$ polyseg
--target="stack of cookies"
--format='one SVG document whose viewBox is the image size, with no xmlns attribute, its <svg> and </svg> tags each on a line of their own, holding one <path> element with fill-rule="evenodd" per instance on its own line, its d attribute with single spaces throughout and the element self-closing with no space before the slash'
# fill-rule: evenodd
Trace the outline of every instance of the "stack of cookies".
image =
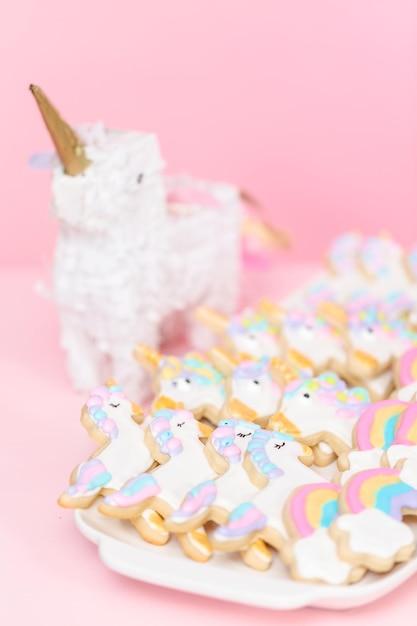
<svg viewBox="0 0 417 626">
<path fill-rule="evenodd" d="M 114 380 L 93 391 L 82 410 L 82 424 L 100 446 L 91 458 L 76 467 L 59 501 L 64 507 L 87 508 L 98 499 L 98 510 L 104 515 L 131 523 L 145 541 L 164 546 L 174 534 L 187 557 L 206 562 L 215 551 L 238 553 L 246 565 L 261 570 L 267 569 L 274 558 L 281 558 L 294 579 L 331 584 L 355 583 L 368 571 L 385 573 L 414 554 L 417 540 L 406 520 L 417 514 L 417 333 L 415 329 L 417 302 L 417 254 L 406 252 L 386 235 L 366 238 L 349 232 L 335 241 L 328 255 L 328 266 L 314 281 L 281 304 L 264 300 L 229 319 L 211 309 L 198 309 L 195 317 L 214 332 L 218 344 L 205 354 L 190 352 L 181 357 L 163 355 L 144 345 L 135 346 L 136 359 L 152 373 L 154 392 L 152 404 L 147 412 L 128 399 Z"/>
</svg>

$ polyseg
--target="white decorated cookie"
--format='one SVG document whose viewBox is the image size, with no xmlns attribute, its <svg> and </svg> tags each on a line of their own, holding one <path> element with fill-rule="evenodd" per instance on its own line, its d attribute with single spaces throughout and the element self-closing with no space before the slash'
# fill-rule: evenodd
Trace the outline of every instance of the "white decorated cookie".
<svg viewBox="0 0 417 626">
<path fill-rule="evenodd" d="M 112 384 L 95 389 L 91 394 L 82 412 L 82 422 L 93 437 L 103 445 L 86 461 L 82 463 L 73 471 L 70 485 L 60 497 L 59 502 L 64 507 L 88 507 L 100 494 L 119 489 L 131 475 L 148 470 L 153 463 L 153 459 L 144 440 L 144 430 L 137 420 L 142 420 L 143 414 L 141 410 L 126 398 L 119 386 Z"/>
<path fill-rule="evenodd" d="M 352 563 L 377 572 L 389 571 L 396 562 L 401 562 L 409 559 L 415 548 L 415 540 L 413 532 L 402 520 L 404 514 L 415 514 L 417 510 L 417 490 L 401 480 L 399 469 L 380 467 L 362 471 L 353 475 L 343 487 L 340 498 L 341 515 L 335 520 L 330 530 L 332 536 L 337 542 L 340 556 Z"/>
<path fill-rule="evenodd" d="M 297 488 L 289 497 L 285 506 L 284 517 L 290 541 L 286 542 L 281 552 L 283 558 L 289 566 L 292 577 L 296 579 L 311 582 L 324 582 L 330 584 L 343 584 L 359 580 L 365 572 L 364 568 L 352 566 L 349 562 L 341 559 L 337 551 L 337 545 L 330 535 L 328 529 L 336 518 L 339 512 L 339 499 L 340 486 L 326 482 L 314 484 L 308 484 Z"/>
<path fill-rule="evenodd" d="M 244 361 L 233 368 L 228 377 L 227 396 L 223 411 L 223 416 L 249 420 L 265 426 L 269 417 L 275 413 L 281 401 L 283 384 L 286 374 L 293 375 L 281 360 L 275 359 L 269 360 L 265 358 L 258 361 Z"/>
<path fill-rule="evenodd" d="M 226 395 L 225 388 L 225 380 L 223 376 L 206 357 L 196 352 L 189 352 L 184 357 L 168 356 L 162 355 L 146 346 L 138 345 L 135 350 L 136 358 L 152 372 L 156 394 L 153 400 L 153 407 L 155 411 L 161 408 L 183 408 L 192 412 L 196 418 L 206 417 L 216 424 L 220 418 L 220 414 L 224 404 Z"/>
<path fill-rule="evenodd" d="M 309 311 L 300 309 L 289 311 L 283 316 L 281 324 L 281 335 L 284 346 L 284 357 L 292 364 L 304 370 L 310 370 L 315 373 L 319 373 L 329 368 L 335 367 L 339 369 L 343 368 L 345 360 L 345 352 L 343 339 L 339 331 L 323 317 L 314 311 Z"/>
<path fill-rule="evenodd" d="M 231 551 L 247 547 L 255 541 L 261 539 L 278 550 L 287 536 L 283 520 L 283 510 L 286 499 L 293 489 L 302 484 L 323 482 L 322 477 L 304 464 L 302 460 L 312 463 L 312 454 L 310 449 L 297 442 L 289 435 L 259 429 L 254 434 L 248 446 L 245 461 L 245 466 L 251 479 L 259 488 L 258 492 L 251 498 L 240 502 L 229 515 L 227 523 L 217 528 L 213 535 L 213 544 L 218 550 Z"/>
<path fill-rule="evenodd" d="M 154 457 L 161 465 L 151 473 L 134 475 L 116 492 L 109 495 L 101 505 L 101 509 L 105 514 L 124 519 L 130 519 L 137 515 L 153 501 L 156 511 L 165 516 L 178 508 L 187 492 L 196 482 L 213 478 L 217 475 L 209 463 L 200 440 L 201 437 L 207 437 L 207 431 L 204 425 L 195 420 L 191 412 L 184 410 L 162 409 L 154 413 L 147 428 L 146 439 Z"/>
<path fill-rule="evenodd" d="M 153 457 L 161 464 L 153 471 L 132 476 L 118 491 L 111 494 L 101 503 L 100 509 L 105 515 L 122 519 L 130 519 L 135 526 L 141 529 L 140 519 L 145 510 L 148 517 L 151 511 L 163 519 L 170 515 L 181 503 L 187 492 L 195 483 L 211 479 L 217 475 L 208 460 L 200 437 L 206 438 L 210 432 L 204 424 L 196 421 L 191 412 L 183 410 L 161 409 L 153 414 L 146 431 L 146 440 Z M 205 533 L 201 528 L 191 534 L 183 536 L 181 543 L 184 550 L 193 559 L 203 561 L 210 557 L 211 549 Z M 156 533 L 166 531 L 164 524 L 157 524 Z"/>
<path fill-rule="evenodd" d="M 196 318 L 214 332 L 220 339 L 225 348 L 229 350 L 231 354 L 239 360 L 250 359 L 272 358 L 281 355 L 281 347 L 277 325 L 270 321 L 269 317 L 261 312 L 248 308 L 233 316 L 229 319 L 215 311 L 201 306 L 196 313 Z"/>
<path fill-rule="evenodd" d="M 363 412 L 356 424 L 353 435 L 353 450 L 339 458 L 338 465 L 341 473 L 338 479 L 343 485 L 357 472 L 378 467 L 384 465 L 394 468 L 399 467 L 401 471 L 400 476 L 401 480 L 414 486 L 417 484 L 417 480 L 413 473 L 415 469 L 415 460 L 417 456 L 417 403 L 410 404 L 391 398 L 371 405 Z"/>
<path fill-rule="evenodd" d="M 279 411 L 271 418 L 269 425 L 273 430 L 290 433 L 303 442 L 309 445 L 316 445 L 324 442 L 338 455 L 348 451 L 352 446 L 352 432 L 357 420 L 370 401 L 368 393 L 364 388 L 357 388 L 349 389 L 345 383 L 333 372 L 326 372 L 316 377 L 310 377 L 293 381 L 286 386 Z"/>
<path fill-rule="evenodd" d="M 219 426 L 212 433 L 206 448 L 208 458 L 216 471 L 221 474 L 218 478 L 200 483 L 196 483 L 188 493 L 178 509 L 173 512 L 167 521 L 167 526 L 170 530 L 183 531 L 199 526 L 208 520 L 212 520 L 219 524 L 226 521 L 230 512 L 239 502 L 242 497 L 246 499 L 256 493 L 257 487 L 251 482 L 246 471 L 243 467 L 244 454 L 254 434 L 260 427 L 255 424 L 241 420 L 227 419 L 220 422 Z"/>
<path fill-rule="evenodd" d="M 352 304 L 344 309 L 334 303 L 322 304 L 320 310 L 322 315 L 330 322 L 332 321 L 342 334 L 344 338 L 346 354 L 344 375 L 360 381 L 366 381 L 375 377 L 388 369 L 398 357 L 411 347 L 417 345 L 417 334 L 410 327 L 405 319 L 393 315 L 382 301 L 370 300 L 366 302 Z"/>
</svg>

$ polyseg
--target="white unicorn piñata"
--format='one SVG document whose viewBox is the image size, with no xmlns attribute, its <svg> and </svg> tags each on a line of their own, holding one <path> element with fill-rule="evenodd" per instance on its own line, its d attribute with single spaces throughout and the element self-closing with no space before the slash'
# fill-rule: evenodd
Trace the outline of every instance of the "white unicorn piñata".
<svg viewBox="0 0 417 626">
<path fill-rule="evenodd" d="M 171 210 L 166 198 L 167 183 L 163 175 L 164 163 L 160 154 L 157 138 L 154 134 L 108 130 L 98 123 L 84 126 L 76 133 L 60 116 L 39 87 L 32 85 L 31 89 L 55 146 L 59 161 L 53 169 L 52 202 L 59 225 L 53 276 L 53 296 L 59 307 L 61 326 L 61 343 L 67 354 L 69 372 L 75 386 L 80 389 L 93 388 L 109 376 L 115 376 L 130 393 L 140 394 L 144 374 L 135 364 L 131 350 L 137 341 L 158 347 L 162 333 L 162 325 L 174 315 L 183 314 L 199 304 L 220 307 L 229 312 L 234 307 L 238 284 L 241 204 L 238 188 L 214 186 L 210 192 L 222 199 L 222 208 L 199 205 L 200 212 L 192 202 L 187 211 Z M 217 261 L 221 257 L 222 271 L 218 272 Z M 213 242 L 203 243 L 212 236 Z"/>
</svg>

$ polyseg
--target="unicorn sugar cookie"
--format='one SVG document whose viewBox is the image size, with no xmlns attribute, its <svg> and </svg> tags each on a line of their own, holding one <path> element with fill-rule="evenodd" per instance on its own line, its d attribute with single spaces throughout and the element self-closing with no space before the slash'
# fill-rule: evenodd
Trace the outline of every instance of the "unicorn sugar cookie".
<svg viewBox="0 0 417 626">
<path fill-rule="evenodd" d="M 245 455 L 244 466 L 250 478 L 259 489 L 251 499 L 242 500 L 230 514 L 226 523 L 215 530 L 212 537 L 213 546 L 219 550 L 229 552 L 246 548 L 260 539 L 279 550 L 287 536 L 282 517 L 283 509 L 286 499 L 293 489 L 302 484 L 323 482 L 323 478 L 305 464 L 313 461 L 311 449 L 293 439 L 291 435 L 259 429 L 253 435 Z"/>
<path fill-rule="evenodd" d="M 324 582 L 330 584 L 344 584 L 358 581 L 366 571 L 363 567 L 353 566 L 348 562 L 341 559 L 337 551 L 337 545 L 330 535 L 328 529 L 339 513 L 339 499 L 340 486 L 326 482 L 309 484 L 298 487 L 289 497 L 285 505 L 284 516 L 285 523 L 290 540 L 284 544 L 281 550 L 281 557 L 288 566 L 292 577 L 296 579 L 311 582 Z"/>
<path fill-rule="evenodd" d="M 363 387 L 349 389 L 345 383 L 334 372 L 326 372 L 316 377 L 295 380 L 288 384 L 284 390 L 283 398 L 279 411 L 269 420 L 269 428 L 275 431 L 288 432 L 307 445 L 312 446 L 325 442 L 337 456 L 351 449 L 352 445 L 352 432 L 358 418 L 370 401 L 368 392 Z M 319 448 L 317 459 L 320 465 L 326 463 L 325 457 L 321 456 Z"/>
<path fill-rule="evenodd" d="M 406 320 L 391 316 L 382 302 L 374 302 L 362 307 L 355 307 L 344 309 L 332 303 L 328 306 L 324 303 L 321 307 L 321 314 L 336 326 L 344 337 L 346 353 L 345 368 L 341 373 L 355 380 L 366 381 L 388 369 L 398 357 L 411 347 L 417 345 L 417 333 L 410 328 Z M 391 390 L 387 388 L 387 393 Z"/>
<path fill-rule="evenodd" d="M 166 521 L 166 528 L 174 532 L 188 532 L 210 521 L 220 524 L 226 523 L 230 513 L 243 499 L 249 499 L 258 491 L 258 487 L 252 482 L 243 466 L 244 455 L 254 434 L 260 428 L 255 424 L 241 420 L 227 419 L 220 422 L 219 426 L 213 432 L 206 446 L 207 455 L 211 464 L 220 476 L 215 480 L 210 480 L 196 485 L 189 491 L 181 505 Z M 245 561 L 258 569 L 267 569 L 272 561 L 270 552 L 263 542 L 260 540 L 255 542 L 243 556 Z"/>
<path fill-rule="evenodd" d="M 262 312 L 248 308 L 229 318 L 207 307 L 199 307 L 195 314 L 197 320 L 208 328 L 220 338 L 226 353 L 239 360 L 258 359 L 265 357 L 269 358 L 280 356 L 281 350 L 277 327 Z"/>
<path fill-rule="evenodd" d="M 355 427 L 353 435 L 354 450 L 338 458 L 338 467 L 341 472 L 337 479 L 341 484 L 345 484 L 351 476 L 362 470 L 383 466 L 399 469 L 401 480 L 417 489 L 417 403 L 405 403 L 394 399 L 390 399 L 385 401 L 371 405 L 362 414 Z"/>
<path fill-rule="evenodd" d="M 154 410 L 161 408 L 183 408 L 192 412 L 197 419 L 205 417 L 216 424 L 219 419 L 220 412 L 225 402 L 225 381 L 222 375 L 207 358 L 196 352 L 190 352 L 181 358 L 173 356 L 164 356 L 144 345 L 138 345 L 135 349 L 135 355 L 138 361 L 153 373 L 156 394 L 153 401 Z"/>
<path fill-rule="evenodd" d="M 76 467 L 71 476 L 70 485 L 60 497 L 58 502 L 61 506 L 73 508 L 88 508 L 100 494 L 109 493 L 120 488 L 130 476 L 147 470 L 153 465 L 153 459 L 144 440 L 144 429 L 137 421 L 142 421 L 143 415 L 142 411 L 125 397 L 120 386 L 113 384 L 94 389 L 83 409 L 81 420 L 89 433 L 101 446 L 89 459 Z"/>
<path fill-rule="evenodd" d="M 343 369 L 345 361 L 345 353 L 343 339 L 339 331 L 315 311 L 308 311 L 300 309 L 287 312 L 283 318 L 280 326 L 282 341 L 284 345 L 283 352 L 284 357 L 292 364 L 304 370 L 309 370 L 317 374 L 330 368 L 339 371 Z"/>
<path fill-rule="evenodd" d="M 336 518 L 330 529 L 330 533 L 337 543 L 340 557 L 355 565 L 364 567 L 375 572 L 385 572 L 390 570 L 396 562 L 408 561 L 415 549 L 415 540 L 413 532 L 402 520 L 404 515 L 417 513 L 417 490 L 401 480 L 399 469 L 380 467 L 362 471 L 354 474 L 342 488 L 340 499 L 341 515 Z"/>
<path fill-rule="evenodd" d="M 154 511 L 164 519 L 178 508 L 189 490 L 196 484 L 211 480 L 217 476 L 206 456 L 204 446 L 200 441 L 200 437 L 206 438 L 208 434 L 207 428 L 203 423 L 196 421 L 191 412 L 177 409 L 161 409 L 154 413 L 146 431 L 145 438 L 152 455 L 161 465 L 151 472 L 132 475 L 119 490 L 106 497 L 99 507 L 101 512 L 108 516 L 123 519 L 130 519 L 134 524 L 144 510 Z M 196 560 L 207 560 L 211 553 L 205 533 L 199 530 L 191 535 L 182 537 L 183 541 L 181 545 L 188 555 Z"/>
<path fill-rule="evenodd" d="M 225 404 L 222 411 L 224 417 L 233 417 L 253 421 L 265 427 L 268 420 L 277 410 L 281 402 L 284 385 L 297 377 L 300 373 L 279 358 L 268 359 L 264 358 L 258 361 L 244 361 L 232 368 L 227 377 L 226 387 L 227 391 Z"/>
</svg>

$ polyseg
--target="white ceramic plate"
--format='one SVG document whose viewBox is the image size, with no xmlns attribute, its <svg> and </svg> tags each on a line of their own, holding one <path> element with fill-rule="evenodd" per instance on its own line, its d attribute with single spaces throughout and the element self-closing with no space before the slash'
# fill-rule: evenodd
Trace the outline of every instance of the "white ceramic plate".
<svg viewBox="0 0 417 626">
<path fill-rule="evenodd" d="M 265 608 L 287 610 L 308 606 L 343 609 L 370 603 L 393 590 L 417 572 L 417 556 L 406 563 L 395 567 L 390 573 L 383 575 L 368 574 L 356 585 L 332 586 L 321 584 L 306 584 L 291 580 L 278 556 L 267 572 L 254 571 L 243 564 L 238 555 L 217 554 L 207 563 L 199 564 L 185 557 L 174 537 L 166 546 L 158 547 L 144 542 L 130 523 L 103 517 L 94 506 L 89 509 L 76 511 L 75 516 L 76 525 L 82 534 L 97 545 L 100 557 L 108 568 L 131 578 L 166 587 L 201 595 Z M 413 526 L 417 536 L 417 524 Z"/>
<path fill-rule="evenodd" d="M 144 542 L 130 523 L 103 517 L 94 506 L 89 509 L 76 511 L 75 520 L 77 527 L 84 536 L 97 545 L 100 557 L 107 567 L 127 577 L 174 589 L 228 601 L 270 609 L 289 610 L 307 606 L 337 609 L 346 609 L 370 603 L 393 590 L 417 572 L 417 555 L 407 563 L 396 566 L 390 573 L 383 575 L 369 573 L 358 583 L 353 585 L 333 586 L 322 584 L 307 584 L 291 580 L 284 565 L 277 555 L 271 568 L 265 572 L 254 571 L 243 564 L 239 555 L 217 554 L 207 563 L 199 564 L 185 557 L 174 537 L 166 546 L 158 547 Z M 287 304 L 297 302 L 303 290 L 320 278 L 318 273 L 306 284 L 285 298 Z M 335 471 L 329 466 L 321 473 L 331 476 Z M 417 521 L 412 527 L 417 537 Z"/>
</svg>

